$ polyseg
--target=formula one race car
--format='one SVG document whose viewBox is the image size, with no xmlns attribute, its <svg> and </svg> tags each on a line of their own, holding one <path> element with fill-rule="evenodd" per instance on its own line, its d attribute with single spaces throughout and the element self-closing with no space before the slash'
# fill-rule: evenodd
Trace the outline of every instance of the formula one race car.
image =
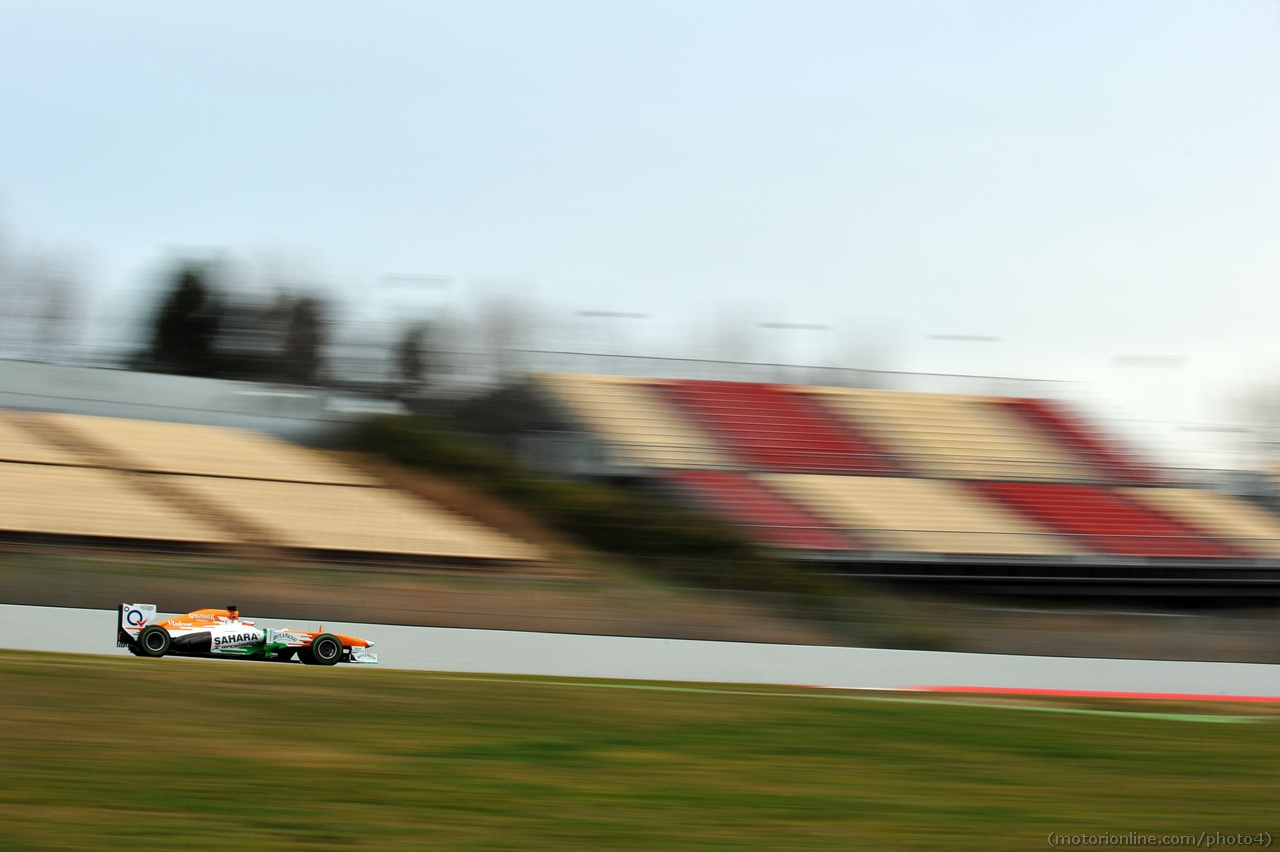
<svg viewBox="0 0 1280 852">
<path fill-rule="evenodd" d="M 309 631 L 256 627 L 253 621 L 240 620 L 238 607 L 230 606 L 225 609 L 203 609 L 159 621 L 155 620 L 157 606 L 148 604 L 122 604 L 119 611 L 117 645 L 128 649 L 137 656 L 160 657 L 168 654 L 211 657 L 234 657 L 287 662 L 295 658 L 308 665 L 333 665 L 339 662 L 373 664 L 377 663 L 377 655 L 367 650 L 375 643 L 358 638 L 319 631 Z"/>
</svg>

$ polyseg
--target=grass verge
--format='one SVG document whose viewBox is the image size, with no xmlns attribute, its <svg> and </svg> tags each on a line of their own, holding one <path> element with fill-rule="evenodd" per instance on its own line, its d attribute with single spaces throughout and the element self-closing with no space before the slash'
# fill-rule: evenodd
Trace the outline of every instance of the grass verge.
<svg viewBox="0 0 1280 852">
<path fill-rule="evenodd" d="M 1024 849 L 1044 846 L 1048 832 L 1176 833 L 1274 831 L 1280 750 L 1273 707 L 1149 705 L 1121 701 L 1030 702 L 1014 707 L 898 695 L 854 695 L 831 691 L 473 677 L 173 659 L 157 661 L 0 652 L 0 847 L 159 850 L 204 840 L 255 849 Z M 1198 717 L 1258 714 L 1254 724 L 1204 724 Z"/>
</svg>

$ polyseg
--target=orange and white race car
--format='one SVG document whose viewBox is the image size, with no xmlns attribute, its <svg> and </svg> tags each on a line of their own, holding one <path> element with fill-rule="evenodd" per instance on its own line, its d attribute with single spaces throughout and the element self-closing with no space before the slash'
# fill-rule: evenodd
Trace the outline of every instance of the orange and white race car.
<svg viewBox="0 0 1280 852">
<path fill-rule="evenodd" d="M 309 665 L 333 665 L 340 662 L 368 664 L 377 664 L 377 655 L 368 650 L 374 643 L 360 638 L 324 632 L 322 624 L 318 631 L 257 627 L 253 621 L 241 620 L 237 606 L 230 606 L 225 609 L 203 609 L 157 621 L 155 604 L 121 604 L 118 621 L 117 646 L 127 648 L 137 656 L 160 657 L 168 654 L 211 657 L 234 657 L 287 662 L 295 658 Z"/>
</svg>

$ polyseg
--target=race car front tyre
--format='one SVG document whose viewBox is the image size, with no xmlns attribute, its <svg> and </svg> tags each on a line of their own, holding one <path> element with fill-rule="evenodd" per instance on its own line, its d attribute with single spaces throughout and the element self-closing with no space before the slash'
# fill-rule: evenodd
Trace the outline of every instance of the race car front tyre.
<svg viewBox="0 0 1280 852">
<path fill-rule="evenodd" d="M 144 629 L 139 636 L 138 645 L 142 656 L 155 657 L 162 657 L 170 651 L 171 643 L 170 636 L 165 628 L 158 625 L 152 625 Z"/>
<path fill-rule="evenodd" d="M 320 634 L 311 643 L 308 656 L 313 664 L 330 666 L 335 664 L 341 660 L 343 653 L 343 646 L 338 638 L 330 634 Z"/>
</svg>

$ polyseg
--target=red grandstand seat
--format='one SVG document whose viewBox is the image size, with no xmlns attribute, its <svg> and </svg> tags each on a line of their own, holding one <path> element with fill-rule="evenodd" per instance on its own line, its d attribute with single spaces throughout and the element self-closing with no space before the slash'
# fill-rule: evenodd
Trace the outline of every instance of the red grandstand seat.
<svg viewBox="0 0 1280 852">
<path fill-rule="evenodd" d="M 1027 398 L 1012 398 L 1002 401 L 1027 420 L 1092 464 L 1114 481 L 1131 484 L 1153 484 L 1157 478 L 1152 471 L 1111 442 L 1091 429 L 1059 404 L 1047 400 Z"/>
<path fill-rule="evenodd" d="M 678 488 L 696 502 L 733 523 L 748 529 L 752 537 L 763 543 L 794 550 L 825 551 L 846 551 L 857 549 L 854 540 L 795 504 L 775 493 L 766 486 L 744 475 L 730 472 L 705 470 L 685 470 L 666 473 L 664 479 Z"/>
<path fill-rule="evenodd" d="M 895 470 L 894 465 L 878 451 L 871 441 L 834 419 L 807 396 L 780 386 L 751 383 L 685 380 L 665 383 L 662 387 L 671 399 L 699 420 L 750 467 L 765 471 L 803 473 L 889 473 Z"/>
<path fill-rule="evenodd" d="M 974 482 L 972 486 L 1052 528 L 1068 534 L 1081 546 L 1104 553 L 1135 556 L 1198 558 L 1221 558 L 1235 555 L 1226 544 L 1206 537 L 1175 519 L 1141 505 L 1110 489 L 1090 485 L 1013 482 Z"/>
</svg>

